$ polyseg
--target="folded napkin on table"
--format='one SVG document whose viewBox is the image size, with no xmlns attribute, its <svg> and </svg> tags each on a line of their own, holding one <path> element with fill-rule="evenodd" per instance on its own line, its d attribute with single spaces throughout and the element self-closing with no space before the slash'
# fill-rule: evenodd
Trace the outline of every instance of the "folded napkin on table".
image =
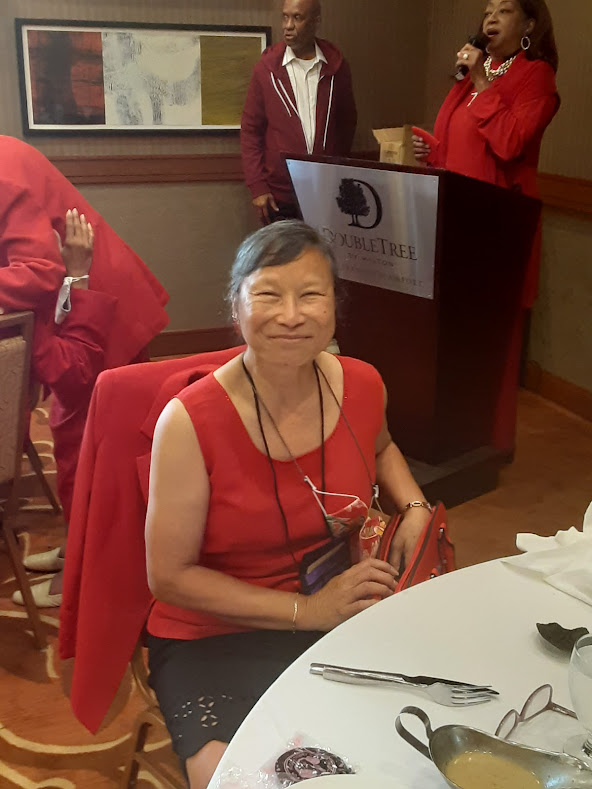
<svg viewBox="0 0 592 789">
<path fill-rule="evenodd" d="M 516 547 L 525 553 L 520 556 L 510 557 L 503 560 L 509 564 L 526 569 L 538 574 L 548 583 L 558 589 L 591 605 L 592 605 L 592 502 L 585 513 L 582 531 L 573 527 L 566 531 L 560 531 L 553 537 L 543 537 L 533 534 L 523 533 L 516 535 Z"/>
</svg>

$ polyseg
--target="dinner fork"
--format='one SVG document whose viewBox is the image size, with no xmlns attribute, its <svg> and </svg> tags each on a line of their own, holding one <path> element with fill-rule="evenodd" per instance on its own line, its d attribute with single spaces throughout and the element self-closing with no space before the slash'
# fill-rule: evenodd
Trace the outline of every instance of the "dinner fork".
<svg viewBox="0 0 592 789">
<path fill-rule="evenodd" d="M 406 687 L 412 687 L 425 694 L 441 705 L 448 706 L 473 706 L 479 704 L 486 703 L 499 694 L 489 686 L 470 685 L 466 683 L 457 683 L 452 681 L 426 677 L 409 677 L 405 675 L 383 672 L 369 671 L 317 664 L 311 664 L 311 673 L 318 674 L 328 680 L 350 684 L 373 685 L 394 685 Z"/>
</svg>

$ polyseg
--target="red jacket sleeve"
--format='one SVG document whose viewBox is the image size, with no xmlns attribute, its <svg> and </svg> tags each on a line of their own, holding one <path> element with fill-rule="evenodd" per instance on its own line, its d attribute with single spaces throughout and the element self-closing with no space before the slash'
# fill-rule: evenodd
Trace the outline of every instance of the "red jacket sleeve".
<svg viewBox="0 0 592 789">
<path fill-rule="evenodd" d="M 420 127 L 413 126 L 412 131 L 414 135 L 420 137 L 430 148 L 430 153 L 425 163 L 436 167 L 438 160 L 438 154 L 440 143 L 436 137 Z"/>
<path fill-rule="evenodd" d="M 259 70 L 255 66 L 249 87 L 242 115 L 240 139 L 243 168 L 246 184 L 254 198 L 271 191 L 264 177 L 265 142 L 267 126 L 267 121 L 263 91 L 260 82 Z"/>
<path fill-rule="evenodd" d="M 348 63 L 344 60 L 338 74 L 339 80 L 339 84 L 336 90 L 336 94 L 339 98 L 339 103 L 337 108 L 337 130 L 339 137 L 339 154 L 346 156 L 351 152 L 352 147 L 357 124 L 357 111 L 353 89 L 351 71 Z"/>
<path fill-rule="evenodd" d="M 78 408 L 81 402 L 88 402 L 97 377 L 104 367 L 105 348 L 112 328 L 117 298 L 96 291 L 72 289 L 70 294 L 71 302 L 71 311 L 62 324 L 58 326 L 53 322 L 36 321 L 32 360 L 35 373 L 39 380 L 56 394 L 61 404 L 68 408 Z"/>
<path fill-rule="evenodd" d="M 0 309 L 4 311 L 30 310 L 47 315 L 54 305 L 58 290 L 62 283 L 65 271 L 55 236 L 48 216 L 40 207 L 30 191 L 12 182 L 0 181 Z"/>
<path fill-rule="evenodd" d="M 542 133 L 549 124 L 557 110 L 559 103 L 553 71 L 549 65 L 542 61 L 535 61 L 530 71 L 519 84 L 519 90 L 511 97 L 502 91 L 502 83 L 495 83 L 477 96 L 470 106 L 470 111 L 476 120 L 479 131 L 486 140 L 494 155 L 506 162 L 520 157 L 534 138 Z"/>
</svg>

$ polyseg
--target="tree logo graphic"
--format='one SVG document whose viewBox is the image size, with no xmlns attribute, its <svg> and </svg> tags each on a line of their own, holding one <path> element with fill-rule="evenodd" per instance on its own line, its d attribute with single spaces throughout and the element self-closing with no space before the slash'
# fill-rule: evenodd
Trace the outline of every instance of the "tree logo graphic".
<svg viewBox="0 0 592 789">
<path fill-rule="evenodd" d="M 341 212 L 352 217 L 349 226 L 364 229 L 373 229 L 379 225 L 382 220 L 383 212 L 381 200 L 375 188 L 366 182 L 358 179 L 343 178 L 339 188 L 339 194 L 336 199 L 337 204 Z M 370 224 L 361 224 L 360 219 L 370 217 L 372 213 L 374 220 L 370 219 Z M 374 211 L 368 201 L 368 197 L 374 204 Z"/>
</svg>

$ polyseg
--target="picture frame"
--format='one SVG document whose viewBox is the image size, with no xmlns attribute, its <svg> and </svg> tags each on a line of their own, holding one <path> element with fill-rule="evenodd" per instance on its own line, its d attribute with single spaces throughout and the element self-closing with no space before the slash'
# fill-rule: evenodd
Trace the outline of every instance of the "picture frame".
<svg viewBox="0 0 592 789">
<path fill-rule="evenodd" d="M 15 22 L 19 67 L 23 129 L 25 134 L 77 135 L 84 134 L 172 134 L 237 132 L 240 128 L 240 119 L 253 67 L 271 41 L 271 27 L 225 26 L 73 21 L 17 18 Z"/>
</svg>

